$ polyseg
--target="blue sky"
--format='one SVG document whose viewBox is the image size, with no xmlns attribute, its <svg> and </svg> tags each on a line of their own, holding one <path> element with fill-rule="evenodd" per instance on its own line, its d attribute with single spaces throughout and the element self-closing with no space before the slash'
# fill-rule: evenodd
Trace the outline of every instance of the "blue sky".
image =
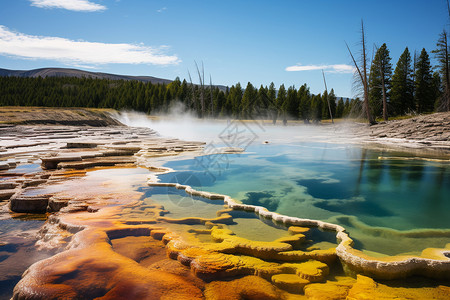
<svg viewBox="0 0 450 300">
<path fill-rule="evenodd" d="M 306 82 L 314 94 L 324 90 L 321 68 L 325 69 L 328 87 L 333 88 L 338 96 L 353 97 L 351 59 L 345 46 L 345 40 L 354 52 L 358 50 L 360 23 L 364 19 L 369 49 L 385 42 L 391 52 L 393 67 L 406 46 L 413 52 L 424 48 L 430 53 L 434 48 L 439 35 L 449 25 L 446 0 L 338 1 L 312 0 L 271 1 L 231 0 L 227 1 L 137 0 L 1 0 L 0 5 L 0 68 L 15 69 L 31 69 L 43 67 L 74 67 L 92 71 L 136 75 L 146 75 L 172 79 L 176 77 L 188 78 L 188 71 L 195 73 L 195 61 L 204 63 L 206 76 L 211 75 L 214 84 L 230 85 L 240 82 L 245 87 L 248 81 L 257 86 L 270 83 L 300 86 Z"/>
</svg>

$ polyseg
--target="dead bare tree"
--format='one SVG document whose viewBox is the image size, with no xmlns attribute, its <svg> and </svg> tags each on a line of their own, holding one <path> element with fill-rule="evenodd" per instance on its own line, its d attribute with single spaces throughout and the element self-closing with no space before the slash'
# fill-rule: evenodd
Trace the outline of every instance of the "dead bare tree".
<svg viewBox="0 0 450 300">
<path fill-rule="evenodd" d="M 205 116 L 205 112 L 204 85 L 204 66 L 202 61 L 202 71 L 201 73 L 198 65 L 196 61 L 195 60 L 195 64 L 197 72 L 199 79 L 200 97 L 201 115 L 200 117 L 202 118 Z"/>
<path fill-rule="evenodd" d="M 446 83 L 444 95 L 446 101 L 444 101 L 446 108 L 447 111 L 450 111 L 450 72 L 449 67 L 450 63 L 449 58 L 449 48 L 446 31 L 444 29 L 445 37 L 445 49 L 446 49 L 445 53 L 446 57 L 445 72 L 445 85 Z M 447 5 L 449 17 L 450 20 L 450 7 L 449 0 L 447 0 Z"/>
<path fill-rule="evenodd" d="M 444 110 L 449 111 L 450 111 L 450 72 L 449 67 L 450 63 L 449 58 L 449 47 L 448 43 L 447 34 L 445 30 L 444 31 L 442 40 L 444 44 L 443 48 L 445 48 L 444 52 L 445 54 L 444 62 L 444 66 L 443 70 L 445 83 L 444 84 L 444 91 L 443 100 Z M 450 15 L 450 10 L 449 13 Z"/>
<path fill-rule="evenodd" d="M 196 99 L 195 87 L 193 83 L 191 75 L 188 69 L 188 73 L 190 82 L 191 91 L 192 93 L 191 104 L 192 108 L 194 108 L 198 113 L 198 101 Z"/>
<path fill-rule="evenodd" d="M 449 17 L 450 19 L 450 7 L 449 0 L 447 0 L 447 5 Z"/>
<path fill-rule="evenodd" d="M 214 117 L 214 112 L 213 95 L 213 91 L 212 78 L 210 74 L 210 116 L 213 117 Z"/>
<path fill-rule="evenodd" d="M 334 124 L 333 116 L 332 113 L 329 99 L 328 94 L 326 81 L 323 69 L 322 68 L 322 73 L 324 82 L 326 95 L 326 99 L 328 104 L 329 111 L 332 124 Z"/>
<path fill-rule="evenodd" d="M 364 29 L 363 21 L 361 21 L 361 45 L 362 49 L 361 54 L 361 62 L 362 66 L 359 66 L 354 57 L 347 43 L 346 44 L 348 50 L 351 56 L 353 62 L 357 71 L 357 73 L 360 79 L 360 83 L 363 89 L 364 104 L 363 106 L 366 113 L 366 117 L 371 125 L 376 124 L 375 120 L 370 112 L 369 105 L 369 90 L 367 70 L 367 58 L 366 45 Z"/>
<path fill-rule="evenodd" d="M 414 50 L 413 65 L 412 80 L 412 84 L 413 98 L 416 92 L 416 88 L 415 84 L 416 78 L 416 74 L 417 56 L 417 50 Z M 417 110 L 417 106 L 415 103 L 414 106 L 415 110 Z"/>
<path fill-rule="evenodd" d="M 207 92 L 205 86 L 205 76 L 204 65 L 202 61 L 201 70 L 196 61 L 194 61 L 196 69 L 197 74 L 199 79 L 198 85 L 193 83 L 191 75 L 188 69 L 188 72 L 192 94 L 192 106 L 194 106 L 199 118 L 203 118 L 207 116 L 206 113 L 209 104 L 209 116 L 212 117 L 214 116 L 214 107 L 213 86 L 211 74 L 210 76 L 209 91 L 210 89 L 209 95 L 210 99 L 208 104 L 207 102 Z"/>
</svg>

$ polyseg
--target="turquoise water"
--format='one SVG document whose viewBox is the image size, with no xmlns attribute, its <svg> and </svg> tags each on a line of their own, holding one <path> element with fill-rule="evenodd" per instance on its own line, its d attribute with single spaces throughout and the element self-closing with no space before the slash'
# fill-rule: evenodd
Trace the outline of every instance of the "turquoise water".
<svg viewBox="0 0 450 300">
<path fill-rule="evenodd" d="M 185 191 L 169 187 L 144 187 L 139 190 L 144 192 L 143 204 L 147 205 L 156 203 L 162 205 L 166 211 L 164 217 L 176 219 L 193 217 L 202 218 L 213 218 L 217 217 L 217 212 L 225 207 L 223 201 L 218 200 L 214 200 L 188 195 Z M 227 213 L 232 216 L 232 220 L 224 222 L 228 228 L 238 236 L 252 240 L 261 241 L 272 241 L 292 235 L 288 231 L 288 226 L 263 218 L 252 212 L 234 210 Z M 313 228 L 306 233 L 306 240 L 297 250 L 320 249 L 328 249 L 336 246 L 335 232 L 328 232 Z M 165 225 L 172 231 L 184 235 L 192 229 L 205 229 L 204 225 L 175 225 L 170 223 Z M 212 242 L 210 235 L 208 234 L 203 237 L 196 235 L 196 238 L 204 242 Z"/>
<path fill-rule="evenodd" d="M 185 160 L 168 162 L 164 165 L 178 171 L 160 176 L 162 181 L 177 182 L 191 185 L 197 189 L 226 194 L 243 203 L 264 206 L 272 211 L 296 217 L 317 219 L 340 224 L 347 228 L 358 249 L 390 255 L 404 253 L 419 254 L 425 247 L 441 247 L 450 242 L 450 163 L 443 161 L 429 161 L 403 153 L 366 149 L 354 146 L 316 142 L 301 142 L 286 144 L 251 144 L 244 154 L 212 155 Z"/>
</svg>

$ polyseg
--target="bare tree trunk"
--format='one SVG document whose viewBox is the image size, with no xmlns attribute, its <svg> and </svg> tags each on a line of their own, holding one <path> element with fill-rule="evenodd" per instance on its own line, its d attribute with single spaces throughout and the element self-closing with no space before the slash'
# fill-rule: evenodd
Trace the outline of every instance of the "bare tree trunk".
<svg viewBox="0 0 450 300">
<path fill-rule="evenodd" d="M 322 71 L 325 87 L 326 95 L 329 111 L 332 124 L 334 124 L 334 122 L 331 109 L 330 102 L 328 97 L 327 86 L 324 73 L 323 68 Z"/>
<path fill-rule="evenodd" d="M 367 118 L 370 124 L 374 124 L 376 123 L 373 117 L 370 112 L 369 105 L 369 89 L 367 75 L 367 59 L 366 46 L 364 28 L 363 21 L 361 21 L 362 46 L 362 51 L 363 69 L 363 73 L 364 79 L 363 77 L 364 93 L 364 105 L 366 112 Z"/>
<path fill-rule="evenodd" d="M 450 7 L 449 0 L 447 0 L 447 4 L 449 17 L 450 19 Z"/>
<path fill-rule="evenodd" d="M 413 81 L 412 87 L 413 91 L 413 101 L 412 105 L 416 112 L 418 109 L 417 104 L 415 102 L 415 96 L 416 90 L 415 86 L 416 74 L 416 70 L 417 56 L 417 52 L 418 51 L 414 50 L 414 54 L 413 69 L 412 79 Z"/>
<path fill-rule="evenodd" d="M 450 81 L 449 62 L 448 43 L 447 34 L 445 30 L 444 29 L 444 33 L 445 53 L 445 64 L 444 68 L 445 78 L 444 77 L 445 83 L 445 88 L 443 97 L 444 97 L 443 101 L 445 106 L 445 110 L 450 111 Z M 449 15 L 450 13 L 450 8 L 449 10 Z M 448 5 L 448 0 L 447 3 Z"/>
<path fill-rule="evenodd" d="M 198 62 L 195 62 L 197 73 L 199 78 L 200 92 L 200 97 L 201 113 L 200 117 L 203 118 L 205 114 L 204 92 L 204 67 L 202 62 L 202 71 L 201 73 L 197 63 Z"/>
<path fill-rule="evenodd" d="M 374 119 L 370 112 L 369 107 L 369 91 L 368 87 L 367 66 L 367 57 L 365 41 L 365 37 L 364 30 L 363 21 L 361 21 L 362 45 L 362 58 L 361 56 L 363 67 L 362 65 L 362 70 L 358 65 L 347 43 L 347 48 L 350 54 L 356 69 L 360 78 L 363 89 L 363 94 L 364 100 L 363 107 L 366 113 L 366 117 L 371 125 L 376 124 Z"/>
<path fill-rule="evenodd" d="M 446 83 L 446 88 L 445 86 L 444 97 L 447 99 L 444 99 L 447 111 L 450 111 L 450 81 L 449 62 L 448 43 L 447 34 L 445 30 L 444 29 L 445 41 L 445 50 L 446 48 L 445 55 L 445 71 L 446 79 L 445 77 Z M 449 0 L 447 0 L 447 5 L 449 17 L 450 20 L 450 7 Z"/>
<path fill-rule="evenodd" d="M 210 74 L 210 113 L 211 117 L 214 117 L 214 110 L 213 97 L 213 93 L 212 88 L 213 90 L 212 82 L 212 78 Z"/>
<path fill-rule="evenodd" d="M 201 91 L 202 109 L 202 117 L 205 117 L 205 112 L 206 108 L 205 97 L 204 92 L 205 92 L 204 88 L 205 84 L 204 67 L 203 60 L 202 63 L 202 79 L 201 84 L 202 88 Z"/>
</svg>

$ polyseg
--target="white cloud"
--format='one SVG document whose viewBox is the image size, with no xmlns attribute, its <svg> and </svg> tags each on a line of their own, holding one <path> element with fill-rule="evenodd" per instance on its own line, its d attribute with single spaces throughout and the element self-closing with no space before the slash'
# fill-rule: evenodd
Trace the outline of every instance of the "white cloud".
<svg viewBox="0 0 450 300">
<path fill-rule="evenodd" d="M 163 8 L 157 10 L 158 13 L 162 13 L 163 11 L 167 10 L 167 7 L 163 7 Z"/>
<path fill-rule="evenodd" d="M 32 6 L 43 8 L 58 8 L 70 10 L 75 11 L 80 11 L 89 12 L 106 10 L 107 8 L 105 6 L 85 0 L 30 0 Z"/>
<path fill-rule="evenodd" d="M 27 59 L 37 59 L 56 60 L 71 65 L 87 64 L 88 65 L 113 64 L 144 64 L 165 65 L 176 64 L 180 62 L 179 58 L 175 55 L 166 55 L 162 52 L 168 47 L 164 46 L 157 48 L 148 47 L 141 44 L 139 45 L 122 43 L 120 44 L 111 44 L 95 42 L 81 41 L 76 41 L 58 37 L 33 36 L 11 31 L 4 26 L 0 25 L 0 55 L 5 55 Z"/>
<path fill-rule="evenodd" d="M 320 70 L 324 70 L 325 72 L 332 73 L 353 73 L 354 71 L 354 67 L 350 65 L 343 64 L 325 65 L 305 65 L 297 64 L 297 65 L 286 67 L 285 71 L 305 71 Z"/>
</svg>

